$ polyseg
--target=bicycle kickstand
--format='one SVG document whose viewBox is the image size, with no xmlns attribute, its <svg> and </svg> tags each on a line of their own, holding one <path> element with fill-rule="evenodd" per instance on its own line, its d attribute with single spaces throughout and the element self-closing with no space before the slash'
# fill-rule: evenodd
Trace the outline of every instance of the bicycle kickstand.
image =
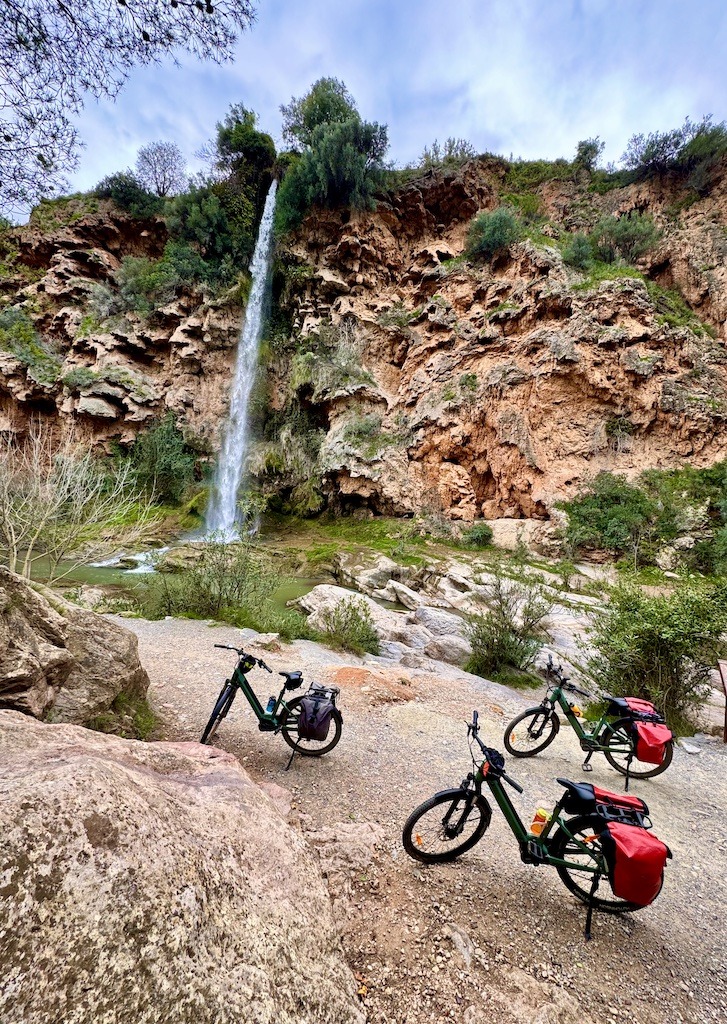
<svg viewBox="0 0 727 1024">
<path fill-rule="evenodd" d="M 589 763 L 593 755 L 594 751 L 590 750 L 588 753 L 582 765 L 582 771 L 589 772 L 593 770 L 592 765 Z"/>
<path fill-rule="evenodd" d="M 290 769 L 293 759 L 297 750 L 293 749 L 288 762 L 285 769 L 286 772 Z"/>
<path fill-rule="evenodd" d="M 589 895 L 585 928 L 584 933 L 586 941 L 592 940 L 591 927 L 594 905 L 594 897 L 600 881 L 600 872 L 595 872 Z"/>
</svg>

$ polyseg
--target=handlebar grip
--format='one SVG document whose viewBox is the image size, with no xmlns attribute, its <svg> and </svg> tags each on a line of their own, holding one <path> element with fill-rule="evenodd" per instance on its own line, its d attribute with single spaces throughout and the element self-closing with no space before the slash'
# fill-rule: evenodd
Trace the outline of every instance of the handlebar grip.
<svg viewBox="0 0 727 1024">
<path fill-rule="evenodd" d="M 262 659 L 258 659 L 258 663 L 260 667 L 266 670 L 270 673 L 273 671 Z"/>
<path fill-rule="evenodd" d="M 523 787 L 521 786 L 510 777 L 507 774 L 503 773 L 502 778 L 513 788 L 519 793 L 522 794 L 524 791 Z"/>
<path fill-rule="evenodd" d="M 474 709 L 473 714 L 473 722 L 472 720 L 474 734 L 476 734 L 478 730 L 478 711 Z"/>
<path fill-rule="evenodd" d="M 216 648 L 227 649 L 227 645 L 219 644 L 215 643 L 213 646 Z"/>
</svg>

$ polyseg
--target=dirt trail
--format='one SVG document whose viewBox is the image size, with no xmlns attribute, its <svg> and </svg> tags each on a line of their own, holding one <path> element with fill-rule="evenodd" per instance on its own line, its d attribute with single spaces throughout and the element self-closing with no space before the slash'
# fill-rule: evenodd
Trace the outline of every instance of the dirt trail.
<svg viewBox="0 0 727 1024">
<path fill-rule="evenodd" d="M 288 749 L 281 738 L 259 733 L 247 706 L 240 698 L 218 733 L 217 744 L 236 754 L 257 781 L 277 783 L 293 792 L 292 820 L 312 830 L 328 827 L 349 845 L 347 878 L 331 873 L 329 880 L 348 958 L 361 983 L 361 994 L 372 1024 L 491 1024 L 551 1024 L 703 1022 L 727 1019 L 727 746 L 704 741 L 698 756 L 677 748 L 671 768 L 657 780 L 632 783 L 632 790 L 648 801 L 657 833 L 673 850 L 662 895 L 651 908 L 624 917 L 595 916 L 593 942 L 583 941 L 585 908 L 568 893 L 553 870 L 521 864 L 514 839 L 495 807 L 491 827 L 476 849 L 451 865 L 428 869 L 407 858 L 400 844 L 401 825 L 414 807 L 437 790 L 458 784 L 470 767 L 463 722 L 479 707 L 485 742 L 502 749 L 503 726 L 521 709 L 537 701 L 539 694 L 521 694 L 443 666 L 442 676 L 397 667 L 390 670 L 301 641 L 274 652 L 257 651 L 276 669 L 303 668 L 305 678 L 338 683 L 344 722 L 343 738 L 335 751 L 320 760 L 297 758 L 287 774 Z M 186 620 L 123 620 L 139 637 L 141 658 L 151 678 L 150 701 L 164 720 L 169 738 L 198 739 L 233 656 L 213 648 L 213 643 L 242 643 L 240 630 Z M 581 773 L 582 753 L 566 727 L 547 751 L 532 760 L 508 759 L 508 770 L 526 789 L 514 802 L 527 821 L 536 805 L 552 806 L 560 792 L 555 777 L 584 778 L 620 792 L 624 780 L 596 755 L 590 777 Z M 369 865 L 353 822 L 378 824 L 383 836 L 376 859 Z M 263 701 L 276 687 L 269 675 L 259 671 L 251 677 Z"/>
</svg>

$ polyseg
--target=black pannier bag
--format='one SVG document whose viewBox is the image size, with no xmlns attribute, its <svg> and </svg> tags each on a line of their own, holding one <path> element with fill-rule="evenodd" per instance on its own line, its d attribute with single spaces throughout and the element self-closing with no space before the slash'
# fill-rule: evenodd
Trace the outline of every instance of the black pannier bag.
<svg viewBox="0 0 727 1024">
<path fill-rule="evenodd" d="M 652 833 L 636 825 L 610 821 L 604 827 L 600 835 L 602 849 L 607 864 L 609 880 L 614 894 L 620 898 L 641 907 L 648 906 L 654 900 L 661 890 L 666 862 L 672 855 L 668 847 Z"/>
<path fill-rule="evenodd" d="M 327 738 L 335 705 L 335 700 L 340 691 L 338 687 L 312 683 L 309 690 L 301 700 L 298 722 L 298 738 L 313 741 L 323 741 Z"/>
</svg>

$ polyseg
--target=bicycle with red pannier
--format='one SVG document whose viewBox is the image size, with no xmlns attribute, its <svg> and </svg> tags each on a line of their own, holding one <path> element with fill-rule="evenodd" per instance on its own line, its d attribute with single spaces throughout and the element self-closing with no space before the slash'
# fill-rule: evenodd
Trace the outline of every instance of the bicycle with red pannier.
<svg viewBox="0 0 727 1024">
<path fill-rule="evenodd" d="M 522 712 L 505 728 L 504 744 L 509 753 L 517 757 L 529 757 L 538 754 L 553 742 L 560 729 L 560 719 L 555 709 L 557 705 L 576 734 L 586 755 L 582 768 L 586 771 L 593 770 L 590 761 L 594 753 L 602 752 L 611 766 L 626 777 L 626 790 L 630 778 L 645 779 L 657 776 L 668 768 L 673 756 L 674 736 L 652 703 L 641 698 L 602 696 L 607 702 L 606 709 L 598 721 L 590 725 L 581 721 L 582 710 L 565 695 L 571 693 L 590 698 L 590 694 L 569 682 L 549 657 L 545 677 L 552 681 L 540 705 Z"/>
<path fill-rule="evenodd" d="M 412 811 L 403 828 L 402 843 L 408 855 L 427 864 L 449 863 L 479 844 L 490 823 L 493 811 L 482 790 L 486 786 L 519 844 L 521 861 L 528 864 L 554 867 L 565 886 L 588 907 L 585 931 L 588 939 L 593 909 L 615 914 L 637 911 L 652 904 L 662 889 L 666 861 L 672 856 L 668 847 L 652 833 L 647 803 L 634 795 L 613 793 L 596 786 L 560 778 L 556 780 L 565 790 L 550 814 L 539 809 L 528 829 L 505 790 L 503 782 L 522 794 L 523 788 L 505 772 L 504 755 L 480 741 L 477 710 L 467 727 L 473 767 L 459 787 L 440 791 Z"/>
</svg>

